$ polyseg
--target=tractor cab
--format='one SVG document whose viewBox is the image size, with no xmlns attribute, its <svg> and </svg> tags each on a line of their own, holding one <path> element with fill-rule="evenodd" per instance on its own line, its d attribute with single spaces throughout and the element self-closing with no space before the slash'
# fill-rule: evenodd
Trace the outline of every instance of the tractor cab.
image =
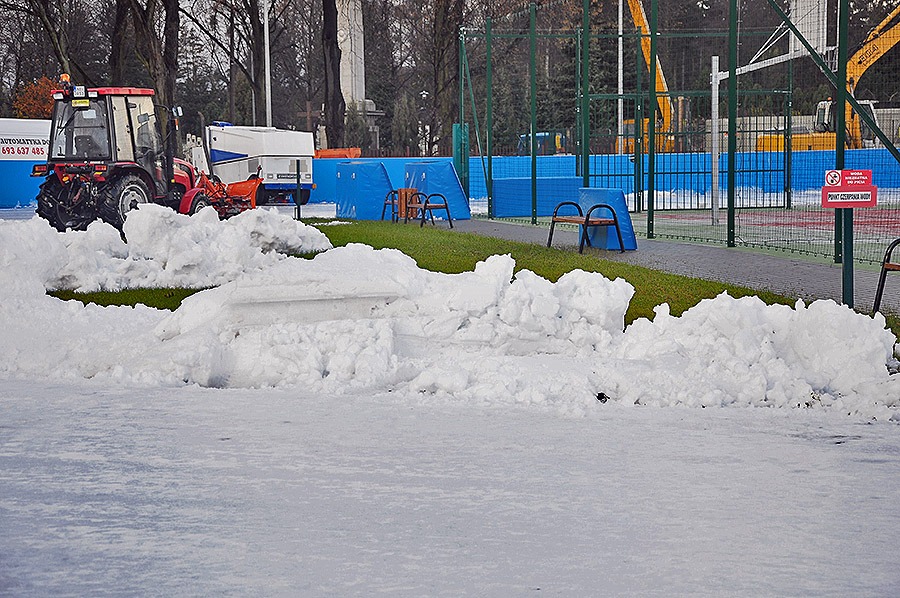
<svg viewBox="0 0 900 598">
<path fill-rule="evenodd" d="M 53 93 L 55 102 L 51 119 L 51 142 L 48 158 L 51 163 L 103 162 L 107 163 L 134 162 L 152 179 L 154 195 L 159 196 L 166 194 L 166 179 L 164 169 L 165 154 L 153 100 L 153 90 L 137 88 L 101 88 L 88 90 L 82 86 L 71 86 Z"/>
</svg>

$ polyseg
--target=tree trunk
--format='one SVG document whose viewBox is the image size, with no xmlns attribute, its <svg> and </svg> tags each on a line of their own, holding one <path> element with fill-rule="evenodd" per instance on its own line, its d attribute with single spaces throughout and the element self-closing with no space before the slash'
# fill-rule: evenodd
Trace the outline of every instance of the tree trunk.
<svg viewBox="0 0 900 598">
<path fill-rule="evenodd" d="M 116 0 L 115 7 L 114 21 L 110 37 L 110 42 L 111 46 L 109 60 L 109 83 L 115 86 L 124 84 L 125 58 L 125 46 L 127 35 L 127 21 L 129 13 L 129 4 L 128 0 Z"/>
<path fill-rule="evenodd" d="M 263 90 L 263 85 L 265 74 L 265 51 L 263 23 L 260 14 L 260 4 L 258 0 L 250 0 L 246 5 L 251 37 L 250 43 L 252 79 L 250 83 L 253 89 L 254 99 L 254 111 L 252 119 L 254 125 L 259 124 L 260 120 L 257 116 L 264 111 L 265 101 Z"/>
<path fill-rule="evenodd" d="M 461 0 L 435 0 L 434 7 L 433 30 L 434 56 L 433 88 L 434 90 L 431 125 L 432 136 L 438 142 L 440 154 L 445 155 L 452 153 L 452 125 L 458 118 L 459 29 L 463 16 L 463 4 Z"/>
<path fill-rule="evenodd" d="M 163 31 L 161 39 L 155 27 L 157 13 L 159 6 L 156 0 L 147 0 L 146 5 L 142 5 L 139 0 L 129 0 L 133 17 L 137 51 L 154 81 L 158 103 L 170 109 L 174 103 L 175 95 L 175 84 L 177 72 L 179 14 L 179 0 L 162 0 L 163 18 Z"/>
<path fill-rule="evenodd" d="M 174 106 L 176 99 L 175 89 L 177 80 L 180 24 L 179 11 L 179 0 L 163 0 L 165 9 L 165 17 L 163 33 L 163 45 L 162 62 L 163 66 L 162 81 L 164 88 L 163 95 L 165 101 L 164 105 L 170 108 Z"/>
<path fill-rule="evenodd" d="M 229 17 L 229 46 L 228 50 L 229 62 L 228 101 L 228 120 L 232 123 L 236 123 L 236 90 L 237 62 L 235 52 L 235 14 L 232 10 Z"/>
<path fill-rule="evenodd" d="M 340 65 L 341 53 L 338 43 L 337 32 L 338 12 L 335 0 L 323 0 L 323 25 L 322 36 L 325 70 L 324 74 L 325 86 L 325 121 L 327 138 L 329 147 L 342 147 L 344 143 L 344 116 L 346 108 L 340 85 Z"/>
</svg>

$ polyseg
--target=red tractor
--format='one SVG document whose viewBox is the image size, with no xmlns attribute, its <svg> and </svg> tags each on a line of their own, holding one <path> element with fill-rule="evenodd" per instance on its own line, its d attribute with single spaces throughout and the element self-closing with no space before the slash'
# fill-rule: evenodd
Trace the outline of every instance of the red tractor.
<svg viewBox="0 0 900 598">
<path fill-rule="evenodd" d="M 127 212 L 142 203 L 154 202 L 178 209 L 183 195 L 196 186 L 197 171 L 189 163 L 174 158 L 177 123 L 174 110 L 168 110 L 169 122 L 167 144 L 161 135 L 153 90 L 127 87 L 111 87 L 92 89 L 70 84 L 64 75 L 62 89 L 53 92 L 54 101 L 47 163 L 35 165 L 31 176 L 46 176 L 37 198 L 37 212 L 59 231 L 84 229 L 98 217 L 121 230 Z"/>
</svg>

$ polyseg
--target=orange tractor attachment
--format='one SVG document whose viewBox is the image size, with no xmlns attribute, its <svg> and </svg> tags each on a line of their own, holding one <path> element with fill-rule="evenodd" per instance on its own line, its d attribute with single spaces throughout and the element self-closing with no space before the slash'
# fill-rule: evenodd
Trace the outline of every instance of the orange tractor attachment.
<svg viewBox="0 0 900 598">
<path fill-rule="evenodd" d="M 201 172 L 195 187 L 185 193 L 180 202 L 179 212 L 184 214 L 193 215 L 205 207 L 211 206 L 217 210 L 220 219 L 226 219 L 244 211 L 256 207 L 256 192 L 263 179 L 257 175 L 245 181 L 241 181 L 225 185 L 215 176 L 208 176 L 205 172 Z"/>
</svg>

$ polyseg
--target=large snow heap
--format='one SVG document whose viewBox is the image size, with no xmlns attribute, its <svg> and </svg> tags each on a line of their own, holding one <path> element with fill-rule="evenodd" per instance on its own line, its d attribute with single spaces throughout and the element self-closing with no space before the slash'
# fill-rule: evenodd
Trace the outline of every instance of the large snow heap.
<svg viewBox="0 0 900 598">
<path fill-rule="evenodd" d="M 627 281 L 574 270 L 553 283 L 525 270 L 515 273 L 511 256 L 492 256 L 470 272 L 452 275 L 424 271 L 403 253 L 356 244 L 334 249 L 322 232 L 273 211 L 254 209 L 221 223 L 211 208 L 190 218 L 151 204 L 129 215 L 124 230 L 128 244 L 110 227 L 97 221 L 84 232 L 57 233 L 41 220 L 0 222 L 0 372 L 6 377 L 81 379 L 140 387 L 192 384 L 214 387 L 296 387 L 332 394 L 363 391 L 403 393 L 417 401 L 463 402 L 489 406 L 525 404 L 578 416 L 603 404 L 641 405 L 827 407 L 868 419 L 900 419 L 900 376 L 889 374 L 895 340 L 880 314 L 872 318 L 830 301 L 769 307 L 756 297 L 736 299 L 724 294 L 673 318 L 665 304 L 658 307 L 653 321 L 642 319 L 624 328 L 625 313 L 634 290 Z M 207 289 L 190 296 L 175 313 L 143 307 L 102 307 L 46 296 L 47 289 L 69 288 L 82 291 L 174 286 Z M 317 253 L 313 260 L 287 254 Z"/>
</svg>

